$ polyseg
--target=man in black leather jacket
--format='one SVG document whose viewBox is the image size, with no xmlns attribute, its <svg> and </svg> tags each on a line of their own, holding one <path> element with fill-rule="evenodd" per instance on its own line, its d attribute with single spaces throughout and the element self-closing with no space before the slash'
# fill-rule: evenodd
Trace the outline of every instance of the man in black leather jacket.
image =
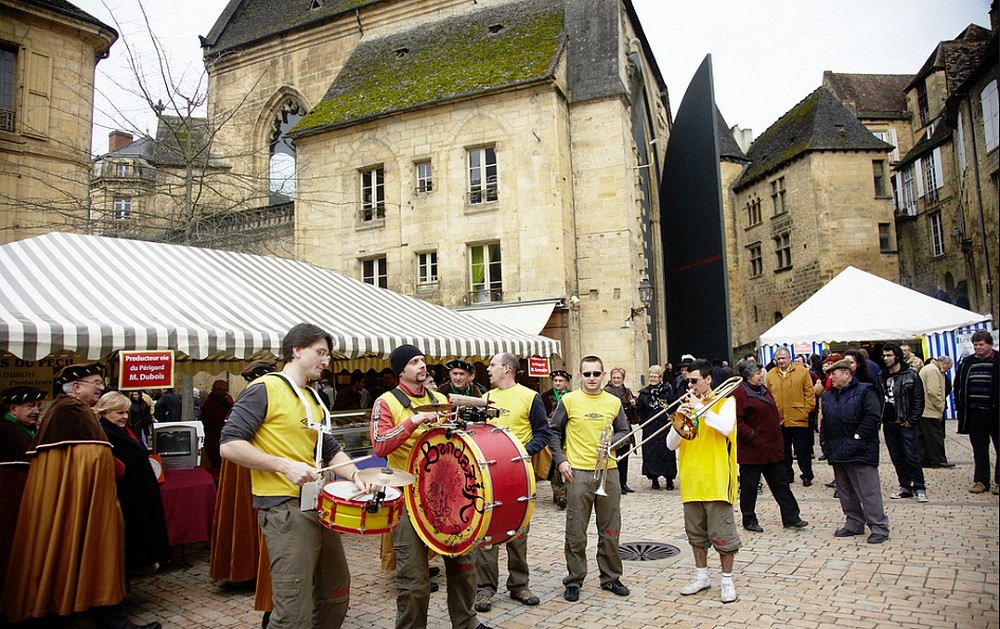
<svg viewBox="0 0 1000 629">
<path fill-rule="evenodd" d="M 886 368 L 879 373 L 884 393 L 883 428 L 887 446 L 899 481 L 899 489 L 889 498 L 898 499 L 915 497 L 920 502 L 928 502 L 918 446 L 917 430 L 924 408 L 924 395 L 923 386 L 918 374 L 908 366 L 898 345 L 884 344 L 883 349 L 883 358 Z"/>
</svg>

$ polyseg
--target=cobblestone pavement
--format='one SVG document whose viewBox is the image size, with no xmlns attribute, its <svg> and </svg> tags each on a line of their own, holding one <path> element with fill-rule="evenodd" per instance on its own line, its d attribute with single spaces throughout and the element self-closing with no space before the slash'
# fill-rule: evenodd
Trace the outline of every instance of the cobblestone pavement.
<svg viewBox="0 0 1000 629">
<path fill-rule="evenodd" d="M 525 607 L 502 592 L 494 598 L 493 611 L 478 615 L 483 624 L 510 629 L 534 627 L 594 628 L 689 627 L 926 627 L 943 628 L 1000 627 L 998 596 L 998 498 L 990 494 L 971 495 L 972 455 L 967 438 L 954 434 L 955 422 L 948 422 L 948 453 L 956 468 L 926 470 L 929 503 L 887 499 L 895 488 L 895 475 L 883 445 L 881 477 L 892 538 L 883 545 L 867 545 L 864 537 L 834 538 L 833 531 L 844 523 L 839 503 L 823 484 L 832 480 L 832 470 L 822 462 L 815 462 L 816 484 L 807 488 L 799 484 L 793 489 L 809 527 L 803 530 L 783 530 L 778 510 L 766 487 L 757 504 L 763 533 L 741 532 L 744 544 L 736 559 L 737 602 L 724 605 L 718 600 L 719 562 L 711 552 L 712 589 L 686 598 L 677 593 L 693 573 L 693 560 L 684 535 L 679 492 L 650 490 L 650 482 L 640 476 L 641 457 L 631 456 L 630 485 L 638 491 L 622 499 L 622 542 L 648 541 L 669 543 L 681 549 L 677 556 L 661 560 L 626 562 L 622 581 L 632 589 L 631 597 L 618 597 L 600 590 L 596 567 L 594 534 L 589 545 L 590 572 L 576 604 L 562 599 L 564 512 L 555 508 L 548 483 L 540 483 L 529 539 L 532 591 L 542 600 L 538 607 Z M 185 548 L 190 569 L 176 565 L 180 553 L 175 549 L 175 564 L 152 576 L 135 580 L 125 603 L 137 622 L 161 621 L 166 628 L 260 627 L 261 614 L 252 611 L 253 589 L 215 584 L 207 577 L 208 551 L 202 544 Z M 392 628 L 395 607 L 392 575 L 379 571 L 377 536 L 344 536 L 353 578 L 351 609 L 345 628 Z M 440 576 L 441 591 L 431 595 L 429 627 L 448 628 L 444 576 Z M 501 552 L 501 584 L 504 580 L 505 560 Z M 75 627 L 89 627 L 89 621 L 78 619 Z"/>
</svg>

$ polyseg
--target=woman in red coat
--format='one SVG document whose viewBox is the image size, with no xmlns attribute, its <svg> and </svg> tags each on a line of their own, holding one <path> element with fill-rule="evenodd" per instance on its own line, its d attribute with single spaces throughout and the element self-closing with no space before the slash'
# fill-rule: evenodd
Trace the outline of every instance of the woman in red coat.
<svg viewBox="0 0 1000 629">
<path fill-rule="evenodd" d="M 755 360 L 741 360 L 736 368 L 743 381 L 733 394 L 737 409 L 737 458 L 740 468 L 740 505 L 744 529 L 754 532 L 763 532 L 756 515 L 757 488 L 762 475 L 780 508 L 783 525 L 787 528 L 804 528 L 808 523 L 801 519 L 798 505 L 790 488 L 784 464 L 784 445 L 777 405 L 771 393 L 763 384 L 763 371 Z"/>
</svg>

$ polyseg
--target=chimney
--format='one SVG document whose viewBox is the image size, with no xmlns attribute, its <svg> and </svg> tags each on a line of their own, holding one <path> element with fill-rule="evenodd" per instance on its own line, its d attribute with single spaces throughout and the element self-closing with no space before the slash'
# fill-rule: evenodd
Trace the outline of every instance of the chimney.
<svg viewBox="0 0 1000 629">
<path fill-rule="evenodd" d="M 133 135 L 124 131 L 114 130 L 109 133 L 109 147 L 108 151 L 112 152 L 124 147 L 133 142 Z"/>
</svg>

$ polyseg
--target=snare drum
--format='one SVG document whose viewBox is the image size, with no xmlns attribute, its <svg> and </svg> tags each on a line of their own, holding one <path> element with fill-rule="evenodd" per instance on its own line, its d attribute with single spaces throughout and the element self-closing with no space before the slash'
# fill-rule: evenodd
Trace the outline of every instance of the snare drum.
<svg viewBox="0 0 1000 629">
<path fill-rule="evenodd" d="M 374 513 L 368 512 L 375 495 L 366 493 L 355 500 L 349 499 L 359 491 L 352 481 L 335 481 L 326 484 L 320 491 L 317 507 L 317 515 L 320 522 L 324 527 L 340 532 L 364 534 L 380 534 L 389 532 L 396 528 L 400 520 L 402 508 L 402 499 L 400 491 L 394 487 L 385 487 L 385 497 L 382 503 Z"/>
<path fill-rule="evenodd" d="M 416 479 L 404 491 L 409 516 L 418 535 L 433 551 L 446 556 L 462 555 L 480 545 L 497 545 L 508 541 L 526 532 L 533 511 L 535 492 L 535 480 L 528 456 L 520 442 L 505 429 L 489 423 L 468 425 L 465 429 L 440 426 L 429 429 L 418 439 L 411 453 L 408 468 Z"/>
</svg>

